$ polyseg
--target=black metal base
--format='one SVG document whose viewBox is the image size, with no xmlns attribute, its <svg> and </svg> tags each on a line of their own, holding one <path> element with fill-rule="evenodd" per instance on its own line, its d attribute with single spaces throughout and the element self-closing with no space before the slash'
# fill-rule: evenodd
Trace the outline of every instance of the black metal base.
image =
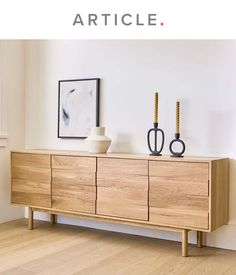
<svg viewBox="0 0 236 275">
<path fill-rule="evenodd" d="M 154 124 L 154 128 L 152 128 L 148 131 L 147 136 L 147 141 L 150 152 L 150 156 L 161 156 L 162 154 L 161 155 L 162 149 L 163 151 L 165 137 L 164 132 L 162 129 L 158 128 L 158 124 L 156 121 Z M 150 136 L 150 135 L 152 131 L 154 134 L 154 145 L 152 149 L 150 142 L 151 141 Z M 159 142 L 157 136 L 159 132 L 160 135 L 161 133 L 161 138 Z M 159 143 L 160 148 L 157 148 L 158 146 Z"/>
<path fill-rule="evenodd" d="M 183 157 L 183 153 L 185 152 L 185 142 L 184 144 L 183 140 L 180 139 L 180 134 L 178 133 L 175 134 L 175 139 L 174 139 L 170 142 L 169 149 L 172 154 L 172 155 L 169 156 L 173 157 Z M 180 143 L 182 146 L 182 151 L 178 152 L 173 151 L 172 148 L 172 147 L 174 143 Z"/>
</svg>

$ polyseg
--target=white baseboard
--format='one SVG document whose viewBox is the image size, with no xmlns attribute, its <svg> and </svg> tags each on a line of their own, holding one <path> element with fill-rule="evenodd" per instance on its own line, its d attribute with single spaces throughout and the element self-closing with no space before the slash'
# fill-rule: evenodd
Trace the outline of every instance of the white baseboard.
<svg viewBox="0 0 236 275">
<path fill-rule="evenodd" d="M 86 227 L 104 230 L 131 234 L 162 239 L 169 240 L 177 241 L 181 241 L 181 234 L 179 233 L 150 229 L 146 229 L 124 225 L 115 224 L 108 222 L 104 222 L 87 220 L 83 220 L 78 218 L 74 218 L 62 216 L 58 216 L 57 222 L 63 224 L 67 224 Z M 236 250 L 236 239 L 235 235 L 236 231 L 236 225 L 232 224 L 227 225 L 223 226 L 214 232 L 210 233 L 206 233 L 206 245 L 208 246 L 227 249 Z M 34 218 L 40 220 L 49 221 L 49 214 L 45 213 L 36 212 Z M 196 233 L 191 231 L 189 234 L 189 243 L 196 244 Z M 27 217 L 27 210 L 26 215 Z"/>
<path fill-rule="evenodd" d="M 236 225 L 234 224 L 229 224 L 221 227 L 215 231 L 207 234 L 206 244 L 209 246 L 227 249 L 234 250 L 236 250 Z"/>
</svg>

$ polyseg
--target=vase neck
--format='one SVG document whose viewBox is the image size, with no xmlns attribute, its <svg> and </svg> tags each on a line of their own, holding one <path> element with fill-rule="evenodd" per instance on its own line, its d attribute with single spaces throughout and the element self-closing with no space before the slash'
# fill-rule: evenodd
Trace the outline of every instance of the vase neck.
<svg viewBox="0 0 236 275">
<path fill-rule="evenodd" d="M 91 133 L 93 135 L 104 135 L 105 133 L 105 127 L 93 127 Z"/>
</svg>

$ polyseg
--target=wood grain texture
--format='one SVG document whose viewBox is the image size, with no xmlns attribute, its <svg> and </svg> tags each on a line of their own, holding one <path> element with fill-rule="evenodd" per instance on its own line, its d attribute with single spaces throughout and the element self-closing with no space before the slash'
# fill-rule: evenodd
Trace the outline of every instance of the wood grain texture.
<svg viewBox="0 0 236 275">
<path fill-rule="evenodd" d="M 88 157 L 70 156 L 59 156 L 53 155 L 52 158 L 52 168 L 59 169 L 67 169 L 71 170 L 73 169 L 78 171 L 79 172 L 84 171 L 87 173 L 91 173 L 96 171 L 96 158 L 92 157 Z"/>
<path fill-rule="evenodd" d="M 168 180 L 173 179 L 177 181 L 192 182 L 208 182 L 209 178 L 208 163 L 203 163 L 183 162 L 179 162 L 171 161 L 173 162 L 155 161 L 150 161 L 149 164 L 149 174 L 151 177 L 154 176 L 161 177 Z"/>
<path fill-rule="evenodd" d="M 13 166 L 12 169 L 12 179 L 18 179 L 27 180 L 31 182 L 36 181 L 34 182 L 39 182 L 46 183 L 50 182 L 51 178 L 51 169 L 47 168 L 30 167 L 24 166 Z"/>
<path fill-rule="evenodd" d="M 140 160 L 106 159 L 99 158 L 98 161 L 97 184 L 97 214 L 115 216 L 135 219 L 148 220 L 148 162 Z"/>
<path fill-rule="evenodd" d="M 62 210 L 65 210 L 79 212 L 91 213 L 95 214 L 96 188 L 96 158 L 85 157 L 63 156 L 52 156 L 52 207 Z"/>
<path fill-rule="evenodd" d="M 150 222 L 152 223 L 156 223 L 160 225 L 165 225 L 177 227 L 189 228 L 204 229 L 208 229 L 208 212 L 204 211 L 182 210 L 169 209 L 161 208 L 150 207 Z"/>
<path fill-rule="evenodd" d="M 124 174 L 125 175 L 131 175 L 135 176 L 136 175 L 143 175 L 147 176 L 148 174 L 148 162 L 145 160 L 124 159 L 120 159 L 110 158 L 111 159 L 103 158 L 98 158 L 98 170 L 99 174 L 113 174 L 120 175 Z"/>
<path fill-rule="evenodd" d="M 0 224 L 0 237 L 1 241 L 0 256 L 0 273 L 6 275 L 12 274 L 16 275 L 63 274 L 70 275 L 74 274 L 99 275 L 109 274 L 116 275 L 120 274 L 129 275 L 139 274 L 144 275 L 171 274 L 180 275 L 195 275 L 199 274 L 230 275 L 236 274 L 236 267 L 235 263 L 236 251 L 225 250 L 208 247 L 203 249 L 199 249 L 194 246 L 189 246 L 189 258 L 180 257 L 180 243 L 176 242 L 138 236 L 105 231 L 73 226 L 58 224 L 52 226 L 46 222 L 35 221 L 35 226 L 38 230 L 30 231 L 26 229 L 27 220 L 18 220 L 3 224 Z"/>
<path fill-rule="evenodd" d="M 52 207 L 63 210 L 66 210 L 80 212 L 95 213 L 96 190 L 95 186 L 89 186 L 72 184 L 64 183 L 64 184 L 53 182 L 52 193 Z"/>
<path fill-rule="evenodd" d="M 11 194 L 11 203 L 15 204 L 19 204 L 27 206 L 40 207 L 51 207 L 51 194 L 41 194 L 25 192 L 16 192 L 12 191 Z"/>
<path fill-rule="evenodd" d="M 11 161 L 12 167 L 19 166 L 33 167 L 44 168 L 50 168 L 50 154 L 44 153 L 46 154 L 29 153 L 25 152 L 27 153 L 12 153 L 11 156 Z"/>
<path fill-rule="evenodd" d="M 61 150 L 49 150 L 45 149 L 37 150 L 39 149 L 32 150 L 26 149 L 28 150 L 15 150 L 11 152 L 16 153 L 29 153 L 42 155 L 45 154 L 57 155 L 70 156 L 91 157 L 108 158 L 124 159 L 149 160 L 165 161 L 184 162 L 197 162 L 201 163 L 204 162 L 208 162 L 208 163 L 214 160 L 223 159 L 219 157 L 210 157 L 190 156 L 186 156 L 183 158 L 175 158 L 173 161 L 173 158 L 168 155 L 158 156 L 151 156 L 147 154 L 123 153 L 115 153 L 99 154 L 95 154 L 84 151 Z"/>
<path fill-rule="evenodd" d="M 169 228 L 198 229 L 205 232 L 213 230 L 228 222 L 228 159 L 190 157 L 175 159 L 168 157 L 151 157 L 147 155 L 131 154 L 91 154 L 83 152 L 37 150 L 12 152 L 12 202 L 29 206 L 36 208 L 49 209 L 70 215 L 80 215 L 85 214 L 85 218 L 97 219 L 105 219 L 130 223 L 154 226 L 162 226 Z M 96 204 L 96 173 L 97 177 L 97 215 L 95 211 Z M 150 202 L 150 221 L 148 221 L 148 206 Z M 52 173 L 53 182 L 51 186 L 51 163 L 53 168 Z M 51 199 L 53 199 L 53 208 L 51 208 Z"/>
<path fill-rule="evenodd" d="M 12 168 L 11 171 L 11 202 L 14 203 L 21 204 L 29 206 L 40 206 L 51 207 L 51 178 L 50 159 L 50 155 L 19 154 L 12 154 L 11 159 Z"/>
<path fill-rule="evenodd" d="M 211 189 L 210 193 L 211 203 L 210 227 L 211 231 L 212 231 L 223 225 L 227 224 L 229 219 L 229 163 L 228 159 L 221 159 L 223 160 L 213 161 L 211 165 Z"/>
<path fill-rule="evenodd" d="M 170 209 L 190 210 L 197 211 L 204 211 L 208 213 L 209 211 L 209 197 L 184 195 L 180 193 L 175 193 L 168 189 L 164 189 L 160 190 L 156 189 L 155 190 L 151 190 L 150 193 L 149 198 L 150 196 L 149 205 L 152 207 Z"/>
<path fill-rule="evenodd" d="M 100 198 L 97 202 L 97 214 L 105 215 L 110 216 L 114 216 L 127 218 L 133 220 L 137 219 L 140 220 L 148 220 L 148 208 L 147 206 L 139 205 L 135 205 L 128 202 L 130 201 L 124 200 L 120 200 L 119 204 L 116 200 L 115 200 L 114 204 L 112 199 L 108 200 L 110 199 L 104 200 L 106 199 L 100 200 Z"/>
<path fill-rule="evenodd" d="M 203 182 L 187 180 L 177 180 L 172 177 L 170 179 L 167 174 L 166 177 L 159 177 L 151 176 L 149 177 L 151 184 L 150 189 L 151 187 L 151 192 L 156 192 L 160 189 L 162 190 L 166 189 L 171 191 L 171 193 L 176 194 L 180 193 L 184 195 L 203 196 L 209 197 L 209 186 L 208 181 Z"/>
<path fill-rule="evenodd" d="M 115 197 L 118 200 L 125 200 L 135 205 L 147 205 L 148 193 L 148 176 L 126 175 L 103 174 L 98 171 L 97 185 L 98 191 L 97 189 L 97 194 L 99 199 L 107 199 L 114 200 Z"/>
<path fill-rule="evenodd" d="M 66 184 L 75 185 L 82 185 L 95 186 L 96 182 L 96 176 L 95 172 L 90 172 L 90 173 L 86 171 L 78 171 L 74 169 L 68 170 L 70 169 L 52 169 L 52 178 L 55 183 L 64 185 Z"/>
<path fill-rule="evenodd" d="M 12 192 L 35 194 L 50 195 L 51 192 L 50 187 L 49 181 L 45 182 L 39 182 L 32 180 L 16 179 L 12 179 Z"/>
<path fill-rule="evenodd" d="M 181 227 L 191 227 L 208 229 L 208 215 L 209 211 L 208 182 L 209 176 L 208 163 L 183 163 L 156 161 L 150 161 L 149 164 L 150 181 L 149 204 L 150 222 L 154 222 L 164 224 L 171 224 L 176 226 L 177 224 Z"/>
</svg>

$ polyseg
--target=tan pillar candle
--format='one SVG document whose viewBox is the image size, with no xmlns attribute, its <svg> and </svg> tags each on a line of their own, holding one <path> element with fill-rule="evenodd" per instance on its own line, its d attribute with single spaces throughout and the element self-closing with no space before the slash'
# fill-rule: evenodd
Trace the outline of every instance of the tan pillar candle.
<svg viewBox="0 0 236 275">
<path fill-rule="evenodd" d="M 176 103 L 176 133 L 179 134 L 180 132 L 180 103 L 178 100 Z"/>
<path fill-rule="evenodd" d="M 158 94 L 156 91 L 155 95 L 154 106 L 154 123 L 158 123 Z"/>
</svg>

